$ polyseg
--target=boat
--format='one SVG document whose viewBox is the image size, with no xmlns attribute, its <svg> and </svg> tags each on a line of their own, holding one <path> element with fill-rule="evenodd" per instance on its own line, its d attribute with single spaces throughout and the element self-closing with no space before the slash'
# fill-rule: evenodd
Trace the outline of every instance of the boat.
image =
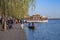
<svg viewBox="0 0 60 40">
<path fill-rule="evenodd" d="M 35 23 L 40 22 L 48 22 L 48 20 L 40 21 L 31 21 L 27 20 L 26 22 L 37 22 Z"/>
<path fill-rule="evenodd" d="M 29 29 L 35 29 L 35 26 L 28 26 Z"/>
<path fill-rule="evenodd" d="M 45 16 L 41 16 L 38 14 L 34 14 L 36 15 L 33 15 L 27 18 L 25 18 L 26 22 L 48 22 L 48 18 Z"/>
<path fill-rule="evenodd" d="M 29 23 L 28 28 L 32 29 L 36 29 L 35 28 L 33 21 L 32 23 Z"/>
</svg>

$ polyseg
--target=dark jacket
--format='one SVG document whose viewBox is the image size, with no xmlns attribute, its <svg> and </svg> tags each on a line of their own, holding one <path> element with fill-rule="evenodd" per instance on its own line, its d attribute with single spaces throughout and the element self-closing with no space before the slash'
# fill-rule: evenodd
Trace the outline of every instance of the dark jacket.
<svg viewBox="0 0 60 40">
<path fill-rule="evenodd" d="M 7 24 L 13 24 L 13 20 L 9 20 L 8 19 Z"/>
</svg>

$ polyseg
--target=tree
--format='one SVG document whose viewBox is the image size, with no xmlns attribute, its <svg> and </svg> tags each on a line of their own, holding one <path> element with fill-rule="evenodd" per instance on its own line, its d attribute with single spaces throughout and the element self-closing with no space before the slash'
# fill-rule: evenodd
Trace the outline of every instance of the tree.
<svg viewBox="0 0 60 40">
<path fill-rule="evenodd" d="M 20 18 L 23 17 L 23 18 L 28 15 L 28 11 L 30 3 L 34 4 L 33 3 L 34 0 L 0 0 L 0 10 L 2 15 L 2 19 L 3 19 L 2 23 L 4 26 L 5 31 L 7 29 L 6 26 L 6 16 L 12 16 L 16 18 Z"/>
</svg>

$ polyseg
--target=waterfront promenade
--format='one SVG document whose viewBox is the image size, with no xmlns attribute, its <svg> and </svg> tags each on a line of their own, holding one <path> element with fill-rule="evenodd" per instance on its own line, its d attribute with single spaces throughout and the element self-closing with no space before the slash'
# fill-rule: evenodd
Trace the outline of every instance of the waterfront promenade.
<svg viewBox="0 0 60 40">
<path fill-rule="evenodd" d="M 20 24 L 13 24 L 13 25 L 12 29 L 9 30 L 5 32 L 6 31 L 0 31 L 0 40 L 26 40 L 26 36 L 24 30 L 21 29 Z"/>
</svg>

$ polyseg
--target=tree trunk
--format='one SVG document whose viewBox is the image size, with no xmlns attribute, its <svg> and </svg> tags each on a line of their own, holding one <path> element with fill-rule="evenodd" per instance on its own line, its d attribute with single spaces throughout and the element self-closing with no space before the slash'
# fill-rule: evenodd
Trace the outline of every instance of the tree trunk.
<svg viewBox="0 0 60 40">
<path fill-rule="evenodd" d="M 5 0 L 3 0 L 3 1 L 2 5 L 3 3 L 2 8 L 2 26 L 5 32 L 7 30 L 6 23 L 6 18 L 5 7 Z"/>
<path fill-rule="evenodd" d="M 6 16 L 4 11 L 3 10 L 2 17 L 2 28 L 5 30 L 3 31 L 7 31 L 6 22 Z"/>
</svg>

